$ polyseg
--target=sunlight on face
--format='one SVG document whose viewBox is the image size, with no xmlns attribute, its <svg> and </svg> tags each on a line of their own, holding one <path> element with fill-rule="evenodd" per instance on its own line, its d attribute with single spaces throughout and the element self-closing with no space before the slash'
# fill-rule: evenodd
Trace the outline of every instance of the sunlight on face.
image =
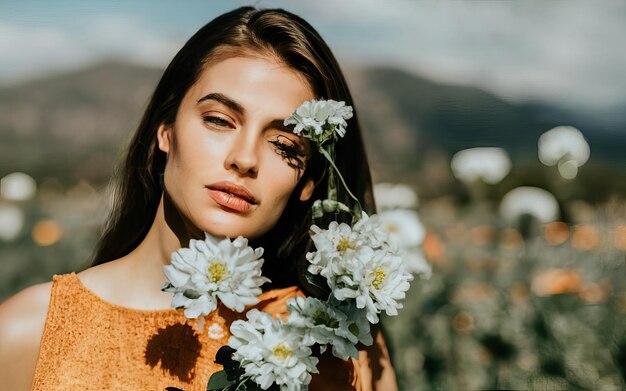
<svg viewBox="0 0 626 391">
<path fill-rule="evenodd" d="M 268 58 L 233 57 L 207 67 L 185 96 L 180 106 L 173 127 L 161 126 L 158 133 L 159 148 L 168 154 L 164 180 L 166 189 L 177 209 L 187 217 L 194 226 L 216 236 L 234 237 L 241 235 L 253 239 L 267 232 L 276 224 L 300 178 L 311 150 L 309 141 L 294 134 L 281 124 L 300 104 L 315 97 L 308 83 L 295 71 Z M 246 202 L 223 189 L 215 189 L 218 183 L 234 184 L 245 187 L 254 198 L 252 203 Z M 306 199 L 311 194 L 304 192 L 300 199 Z"/>
</svg>

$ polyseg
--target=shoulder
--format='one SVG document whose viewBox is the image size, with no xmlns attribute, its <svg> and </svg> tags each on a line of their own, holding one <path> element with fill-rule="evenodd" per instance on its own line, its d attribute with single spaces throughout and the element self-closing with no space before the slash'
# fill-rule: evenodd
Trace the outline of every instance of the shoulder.
<svg viewBox="0 0 626 391">
<path fill-rule="evenodd" d="M 52 282 L 48 282 L 32 286 L 21 291 L 0 304 L 0 378 L 7 379 L 13 383 L 11 389 L 28 389 L 35 369 L 40 343 L 44 328 L 51 294 Z"/>
<path fill-rule="evenodd" d="M 138 274 L 133 268 L 128 259 L 124 257 L 86 268 L 76 274 L 77 280 L 81 289 L 85 288 L 92 294 L 109 303 L 120 305 L 127 305 L 133 296 L 131 293 L 135 287 L 141 286 Z"/>
<path fill-rule="evenodd" d="M 16 343 L 15 337 L 26 336 L 32 336 L 37 333 L 41 334 L 45 321 L 50 300 L 52 282 L 46 282 L 29 287 L 19 292 L 0 304 L 0 338 L 5 342 Z M 3 342 L 2 346 L 6 346 Z"/>
</svg>

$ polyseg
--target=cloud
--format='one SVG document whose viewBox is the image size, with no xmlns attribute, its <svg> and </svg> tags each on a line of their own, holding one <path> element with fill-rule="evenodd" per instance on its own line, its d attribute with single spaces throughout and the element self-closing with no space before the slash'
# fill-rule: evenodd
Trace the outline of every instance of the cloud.
<svg viewBox="0 0 626 391">
<path fill-rule="evenodd" d="M 477 85 L 512 99 L 543 99 L 578 105 L 599 107 L 626 102 L 626 52 L 623 48 L 626 37 L 626 3 L 615 1 L 593 2 L 572 1 L 564 2 L 466 1 L 402 1 L 343 0 L 330 7 L 309 5 L 303 9 L 305 18 L 310 19 L 326 33 L 325 38 L 334 44 L 333 49 L 352 51 L 351 55 L 363 61 L 400 64 L 404 67 L 442 82 Z M 347 58 L 343 52 L 340 57 Z"/>
<path fill-rule="evenodd" d="M 281 7 L 300 15 L 317 29 L 342 63 L 397 65 L 438 81 L 479 86 L 511 100 L 539 99 L 588 108 L 626 104 L 626 53 L 622 48 L 626 40 L 626 3 L 616 0 L 597 2 L 580 1 L 528 2 L 506 1 L 462 1 L 356 0 L 301 2 L 269 0 L 254 3 L 261 7 Z M 150 14 L 125 12 L 123 4 L 103 16 L 76 14 L 85 29 L 73 32 L 66 24 L 43 24 L 28 27 L 11 18 L 0 23 L 0 51 L 4 54 L 0 66 L 0 81 L 4 83 L 71 67 L 77 67 L 104 57 L 116 57 L 135 62 L 160 66 L 166 64 L 189 36 L 201 25 L 225 10 L 201 1 L 188 3 L 195 12 L 184 17 L 163 15 L 175 10 L 164 6 L 150 8 Z M 159 29 L 153 20 L 167 20 L 167 30 Z M 249 2 L 240 1 L 231 3 L 231 9 Z"/>
<path fill-rule="evenodd" d="M 141 24 L 139 20 L 127 16 L 105 15 L 92 18 L 86 21 L 84 30 L 76 33 L 62 26 L 45 24 L 29 26 L 7 23 L 0 24 L 0 50 L 3 54 L 3 60 L 0 64 L 0 84 L 12 84 L 22 80 L 80 67 L 105 58 L 118 58 L 129 62 L 155 66 L 165 66 L 183 43 L 155 31 Z"/>
<path fill-rule="evenodd" d="M 57 29 L 46 27 L 35 29 L 25 29 L 15 25 L 4 24 L 0 26 L 0 50 L 3 54 L 3 60 L 0 64 L 0 80 L 5 82 L 28 77 L 52 69 L 62 69 L 72 64 L 79 63 L 85 61 L 87 56 L 66 33 Z"/>
</svg>

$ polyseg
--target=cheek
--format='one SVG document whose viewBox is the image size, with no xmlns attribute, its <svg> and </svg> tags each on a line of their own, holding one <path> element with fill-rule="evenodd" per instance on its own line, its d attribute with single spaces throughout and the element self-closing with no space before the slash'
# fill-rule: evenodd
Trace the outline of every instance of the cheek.
<svg viewBox="0 0 626 391">
<path fill-rule="evenodd" d="M 271 159 L 271 163 L 267 165 L 265 188 L 267 194 L 272 196 L 268 200 L 268 205 L 273 217 L 277 220 L 282 213 L 298 182 L 297 172 L 278 157 L 277 159 Z"/>
<path fill-rule="evenodd" d="M 224 154 L 227 149 L 225 141 L 218 138 L 213 138 L 209 137 L 205 134 L 199 134 L 194 138 L 192 133 L 199 133 L 197 132 L 190 132 L 180 136 L 171 151 L 168 157 L 168 165 L 171 162 L 172 169 L 183 179 L 187 178 L 204 177 L 213 169 L 223 162 Z"/>
</svg>

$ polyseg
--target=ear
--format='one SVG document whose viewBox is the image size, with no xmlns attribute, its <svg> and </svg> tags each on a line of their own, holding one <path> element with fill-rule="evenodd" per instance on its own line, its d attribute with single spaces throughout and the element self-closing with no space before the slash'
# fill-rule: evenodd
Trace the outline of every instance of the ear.
<svg viewBox="0 0 626 391">
<path fill-rule="evenodd" d="M 162 152 L 169 153 L 171 141 L 172 133 L 172 129 L 171 125 L 161 124 L 157 131 L 158 147 Z"/>
<path fill-rule="evenodd" d="M 300 201 L 305 201 L 309 200 L 312 195 L 315 185 L 315 184 L 313 179 L 308 179 L 302 189 L 300 196 Z"/>
</svg>

